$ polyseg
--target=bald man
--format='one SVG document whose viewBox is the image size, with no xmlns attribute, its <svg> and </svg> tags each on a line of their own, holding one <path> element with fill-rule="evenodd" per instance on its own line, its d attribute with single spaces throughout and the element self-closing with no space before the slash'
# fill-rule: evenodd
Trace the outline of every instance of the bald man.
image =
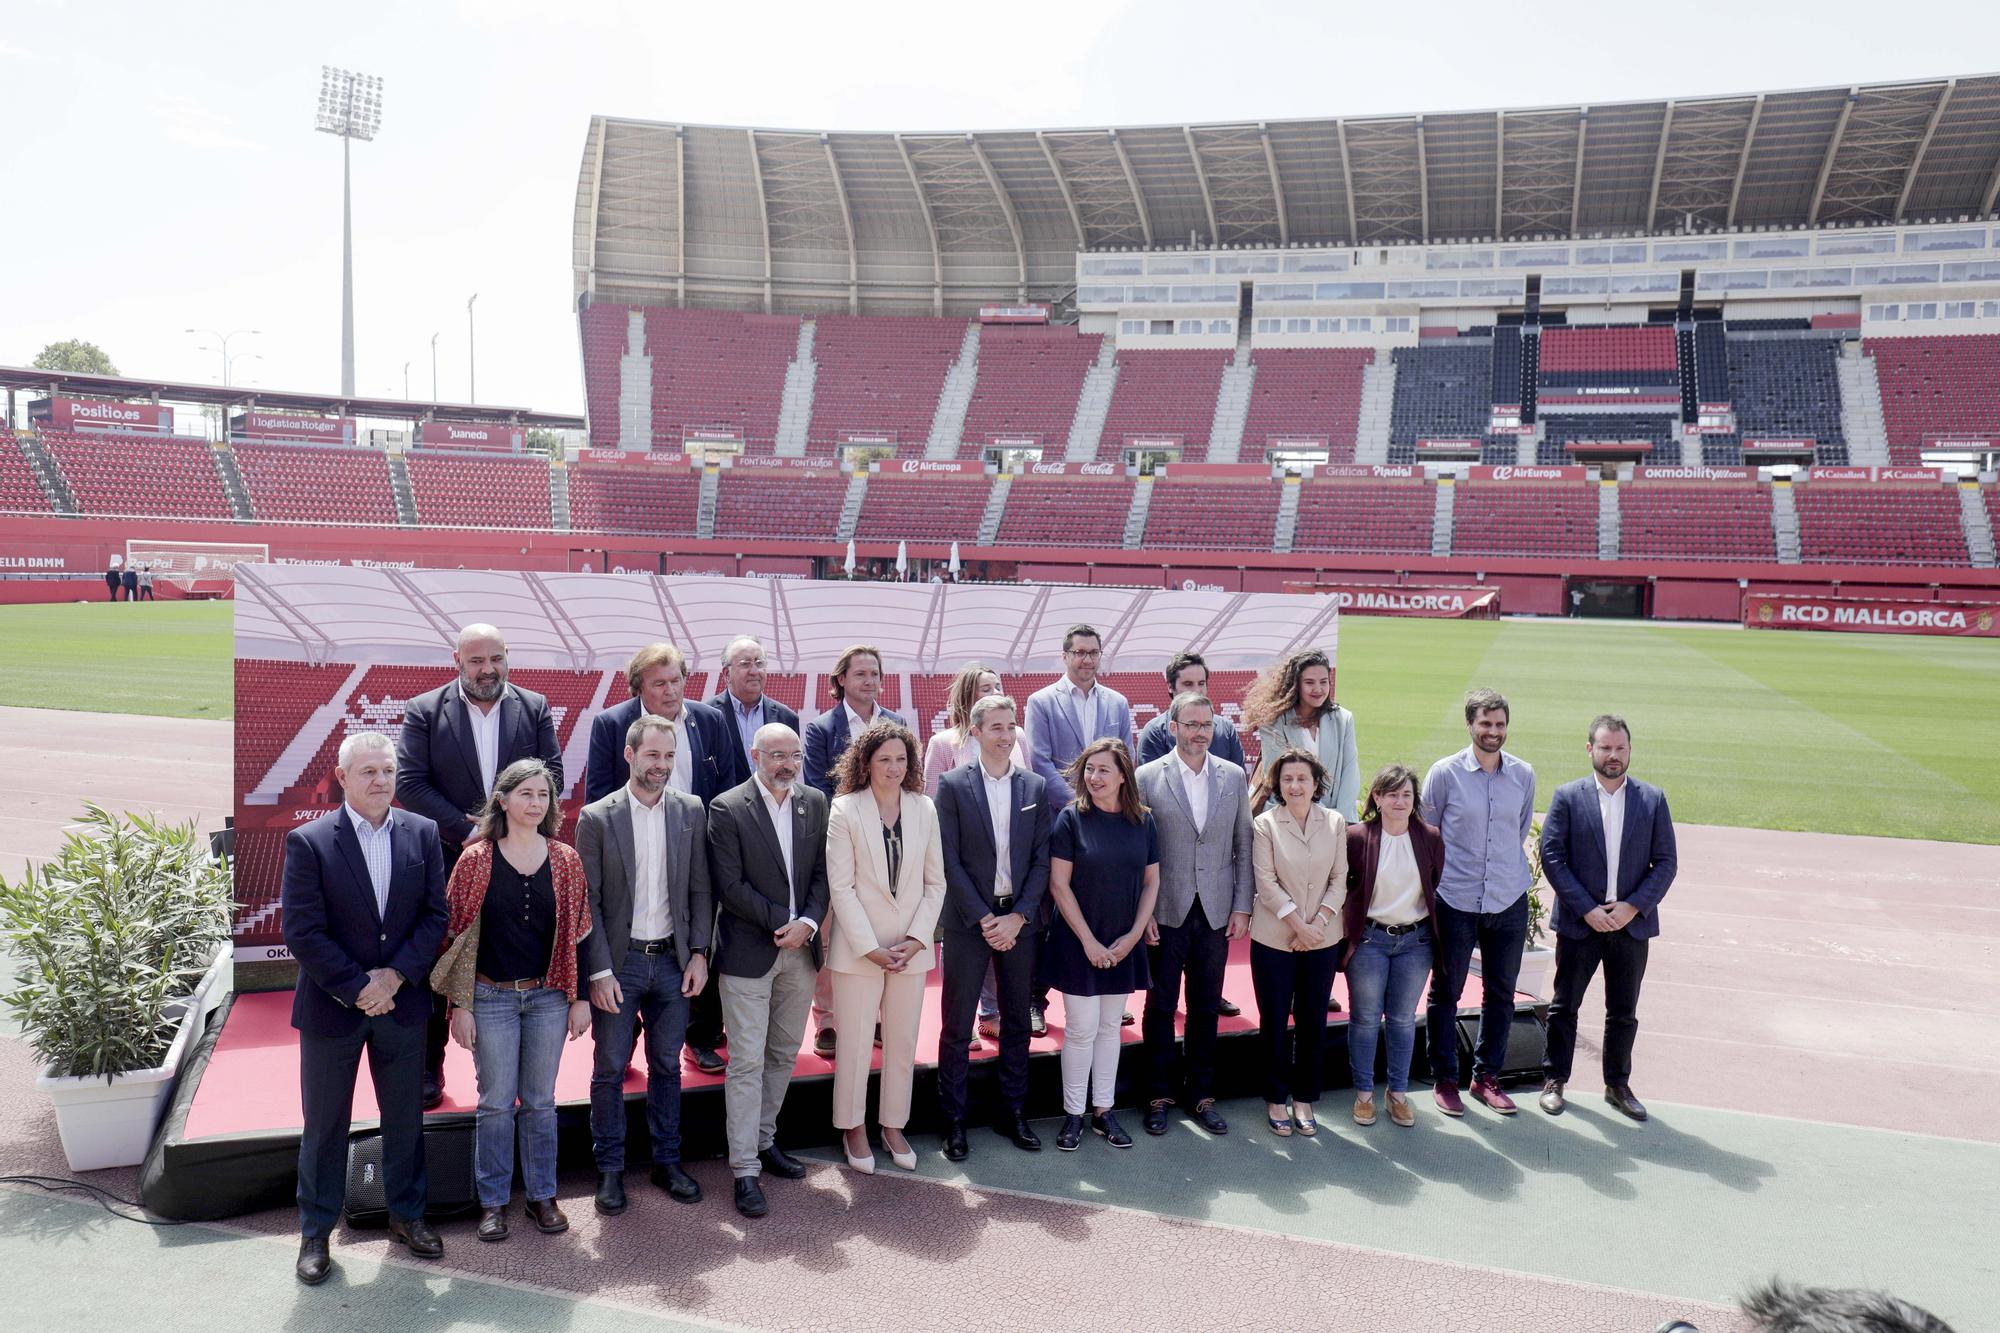
<svg viewBox="0 0 2000 1333">
<path fill-rule="evenodd" d="M 562 761 L 551 711 L 544 696 L 508 683 L 506 642 L 497 627 L 484 623 L 466 625 L 458 634 L 453 656 L 458 673 L 455 681 L 407 701 L 397 749 L 396 798 L 403 807 L 436 821 L 448 874 L 473 829 L 468 815 L 485 801 L 499 772 L 521 758 L 539 758 L 553 773 L 558 798 L 564 789 Z M 442 997 L 437 998 L 427 1036 L 424 1109 L 440 1104 L 443 1093 L 443 1062 L 447 1034 Z"/>
</svg>

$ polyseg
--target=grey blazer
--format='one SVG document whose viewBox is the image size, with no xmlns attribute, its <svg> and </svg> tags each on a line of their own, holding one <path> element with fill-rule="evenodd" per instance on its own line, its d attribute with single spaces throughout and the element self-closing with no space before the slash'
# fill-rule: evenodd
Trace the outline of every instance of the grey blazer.
<svg viewBox="0 0 2000 1333">
<path fill-rule="evenodd" d="M 582 809 L 574 843 L 584 865 L 592 929 L 584 941 L 585 977 L 619 969 L 629 948 L 633 907 L 633 880 L 637 867 L 630 787 L 624 785 Z M 663 792 L 667 823 L 666 840 L 668 910 L 677 959 L 684 970 L 693 952 L 710 953 L 716 921 L 708 864 L 706 814 L 699 798 L 669 788 Z"/>
<path fill-rule="evenodd" d="M 1352 824 L 1357 818 L 1361 784 L 1353 714 L 1337 704 L 1320 725 L 1317 742 L 1310 731 L 1297 724 L 1295 715 L 1288 710 L 1274 724 L 1257 729 L 1260 747 L 1259 772 L 1286 749 L 1296 747 L 1315 752 L 1327 771 L 1328 789 L 1318 804 L 1338 812 Z M 1266 808 L 1277 803 L 1275 796 Z"/>
<path fill-rule="evenodd" d="M 1153 814 L 1158 836 L 1160 874 L 1155 916 L 1160 925 L 1180 927 L 1197 897 L 1210 927 L 1223 928 L 1230 913 L 1250 913 L 1253 905 L 1253 830 L 1244 768 L 1209 754 L 1209 805 L 1200 834 L 1196 830 L 1175 750 L 1137 769 L 1140 795 Z"/>
</svg>

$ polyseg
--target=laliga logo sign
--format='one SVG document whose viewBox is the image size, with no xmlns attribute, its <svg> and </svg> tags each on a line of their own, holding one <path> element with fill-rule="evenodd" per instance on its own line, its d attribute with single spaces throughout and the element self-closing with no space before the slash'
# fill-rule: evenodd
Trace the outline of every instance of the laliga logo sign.
<svg viewBox="0 0 2000 1333">
<path fill-rule="evenodd" d="M 1184 578 L 1181 585 L 1181 590 L 1191 592 L 1222 592 L 1227 591 L 1221 584 L 1206 584 L 1198 583 L 1192 578 Z"/>
</svg>

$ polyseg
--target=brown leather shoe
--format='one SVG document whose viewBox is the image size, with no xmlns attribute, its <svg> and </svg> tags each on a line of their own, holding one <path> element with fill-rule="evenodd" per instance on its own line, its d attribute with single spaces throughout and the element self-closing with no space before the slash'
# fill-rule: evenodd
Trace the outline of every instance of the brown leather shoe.
<svg viewBox="0 0 2000 1333">
<path fill-rule="evenodd" d="M 1497 1113 L 1503 1115 L 1514 1115 L 1518 1109 L 1517 1105 L 1490 1075 L 1476 1076 L 1470 1086 L 1470 1090 L 1475 1098 Z"/>
<path fill-rule="evenodd" d="M 1607 1085 L 1604 1093 L 1606 1102 L 1628 1117 L 1636 1121 L 1643 1122 L 1648 1119 L 1648 1113 L 1645 1107 L 1633 1094 L 1629 1086 L 1624 1084 Z"/>
<path fill-rule="evenodd" d="M 1373 1096 L 1365 1097 L 1357 1097 L 1353 1109 L 1353 1119 L 1358 1126 L 1373 1126 L 1377 1120 L 1377 1109 Z"/>
<path fill-rule="evenodd" d="M 1408 1128 L 1414 1125 L 1414 1110 L 1407 1098 L 1392 1092 L 1387 1094 L 1387 1113 L 1391 1122 L 1400 1127 Z"/>
<path fill-rule="evenodd" d="M 813 1049 L 816 1056 L 830 1061 L 835 1058 L 837 1043 L 837 1031 L 830 1027 L 822 1027 L 816 1034 Z"/>
<path fill-rule="evenodd" d="M 510 1235 L 505 1206 L 482 1208 L 476 1236 L 481 1242 L 497 1242 L 506 1240 Z"/>
<path fill-rule="evenodd" d="M 424 1259 L 436 1259 L 443 1255 L 444 1248 L 440 1237 L 428 1221 L 421 1217 L 405 1220 L 391 1216 L 387 1226 L 388 1233 L 391 1239 L 404 1245 L 414 1257 Z"/>
<path fill-rule="evenodd" d="M 538 1230 L 546 1234 L 557 1234 L 568 1230 L 569 1221 L 554 1199 L 528 1200 L 526 1207 L 527 1214 Z"/>
<path fill-rule="evenodd" d="M 1538 1101 L 1540 1108 L 1547 1114 L 1553 1116 L 1562 1114 L 1566 1107 L 1563 1082 L 1553 1079 L 1545 1079 Z"/>
<path fill-rule="evenodd" d="M 1433 1089 L 1434 1102 L 1443 1114 L 1453 1117 L 1463 1117 L 1466 1111 L 1456 1082 L 1442 1081 L 1436 1083 Z"/>
</svg>

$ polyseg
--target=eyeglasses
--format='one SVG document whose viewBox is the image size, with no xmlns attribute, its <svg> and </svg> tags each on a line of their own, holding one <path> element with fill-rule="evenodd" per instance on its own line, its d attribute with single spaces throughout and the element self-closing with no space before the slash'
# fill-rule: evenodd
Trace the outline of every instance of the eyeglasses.
<svg viewBox="0 0 2000 1333">
<path fill-rule="evenodd" d="M 749 668 L 761 670 L 767 667 L 767 659 L 760 657 L 755 659 L 740 659 L 731 664 L 731 668 Z"/>
<path fill-rule="evenodd" d="M 1065 656 L 1086 660 L 1099 660 L 1102 655 L 1102 650 L 1081 650 L 1071 649 L 1065 651 Z"/>
</svg>

